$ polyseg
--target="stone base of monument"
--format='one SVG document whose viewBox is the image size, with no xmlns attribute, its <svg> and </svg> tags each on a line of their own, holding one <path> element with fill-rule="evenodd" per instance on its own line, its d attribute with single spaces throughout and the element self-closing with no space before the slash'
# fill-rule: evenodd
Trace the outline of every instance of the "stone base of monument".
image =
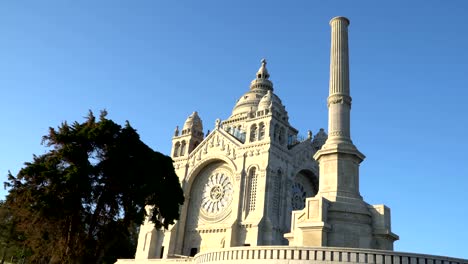
<svg viewBox="0 0 468 264">
<path fill-rule="evenodd" d="M 261 246 L 257 247 L 236 247 L 200 253 L 192 258 L 144 259 L 146 260 L 120 259 L 115 263 L 120 264 L 131 263 L 136 264 L 159 263 L 170 263 L 181 262 L 199 264 L 204 263 L 217 264 L 258 264 L 262 263 L 279 264 L 336 264 L 340 263 L 373 264 L 468 264 L 468 260 L 448 257 L 380 250 L 326 247 L 301 247 L 279 246 Z"/>
</svg>

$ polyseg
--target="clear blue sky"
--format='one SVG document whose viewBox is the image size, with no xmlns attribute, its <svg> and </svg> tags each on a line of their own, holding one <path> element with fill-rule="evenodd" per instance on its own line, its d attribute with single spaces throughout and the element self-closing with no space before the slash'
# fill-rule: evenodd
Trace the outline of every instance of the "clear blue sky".
<svg viewBox="0 0 468 264">
<path fill-rule="evenodd" d="M 308 129 L 314 131 L 327 126 L 326 100 L 328 92 L 330 35 L 329 20 L 335 16 L 346 16 L 351 20 L 350 31 L 352 114 L 352 135 L 354 143 L 368 158 L 361 164 L 361 193 L 370 204 L 386 204 L 392 208 L 393 229 L 402 239 L 396 243 L 396 250 L 454 256 L 468 259 L 468 191 L 467 141 L 468 129 L 468 34 L 467 23 L 468 1 L 260 1 L 104 1 L 51 1 L 27 1 L 5 0 L 0 2 L 0 151 L 0 180 L 5 182 L 8 169 L 16 174 L 24 162 L 32 160 L 32 154 L 43 154 L 46 148 L 40 144 L 50 125 L 56 127 L 63 121 L 82 121 L 89 109 L 96 111 L 107 108 L 110 118 L 120 123 L 128 119 L 138 131 L 143 141 L 156 150 L 168 154 L 175 125 L 181 125 L 192 111 L 197 110 L 203 120 L 205 131 L 214 127 L 215 118 L 228 118 L 237 99 L 247 90 L 263 57 L 267 58 L 268 66 L 275 89 L 288 110 L 291 123 L 305 136 Z M 7 194 L 2 188 L 0 198 Z"/>
</svg>

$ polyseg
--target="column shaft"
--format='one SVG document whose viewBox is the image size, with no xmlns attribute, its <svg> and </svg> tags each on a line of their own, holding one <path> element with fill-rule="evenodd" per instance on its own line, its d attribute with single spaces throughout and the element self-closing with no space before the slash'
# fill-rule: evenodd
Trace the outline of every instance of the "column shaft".
<svg viewBox="0 0 468 264">
<path fill-rule="evenodd" d="M 351 142 L 350 135 L 350 115 L 351 101 L 349 83 L 349 66 L 348 43 L 348 30 L 349 20 L 343 17 L 336 17 L 330 21 L 331 31 L 331 46 L 330 69 L 329 95 L 328 99 L 329 117 L 329 143 Z"/>
</svg>

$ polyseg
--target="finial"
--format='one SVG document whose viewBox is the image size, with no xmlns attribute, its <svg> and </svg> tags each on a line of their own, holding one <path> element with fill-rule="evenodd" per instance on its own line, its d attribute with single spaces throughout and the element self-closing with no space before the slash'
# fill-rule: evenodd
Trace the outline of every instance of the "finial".
<svg viewBox="0 0 468 264">
<path fill-rule="evenodd" d="M 257 79 L 268 79 L 270 75 L 269 74 L 266 68 L 267 60 L 263 58 L 261 61 L 261 66 L 258 71 L 257 74 Z"/>
</svg>

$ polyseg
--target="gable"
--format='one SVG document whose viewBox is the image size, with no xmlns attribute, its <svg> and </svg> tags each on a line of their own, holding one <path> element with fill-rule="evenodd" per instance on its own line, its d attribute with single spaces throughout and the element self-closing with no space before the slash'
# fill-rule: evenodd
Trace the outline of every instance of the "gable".
<svg viewBox="0 0 468 264">
<path fill-rule="evenodd" d="M 208 156 L 215 156 L 228 158 L 231 160 L 235 160 L 237 155 L 236 151 L 242 144 L 238 140 L 228 133 L 223 130 L 219 129 L 215 129 L 189 154 L 188 159 L 188 164 L 190 167 L 194 167 Z"/>
</svg>

